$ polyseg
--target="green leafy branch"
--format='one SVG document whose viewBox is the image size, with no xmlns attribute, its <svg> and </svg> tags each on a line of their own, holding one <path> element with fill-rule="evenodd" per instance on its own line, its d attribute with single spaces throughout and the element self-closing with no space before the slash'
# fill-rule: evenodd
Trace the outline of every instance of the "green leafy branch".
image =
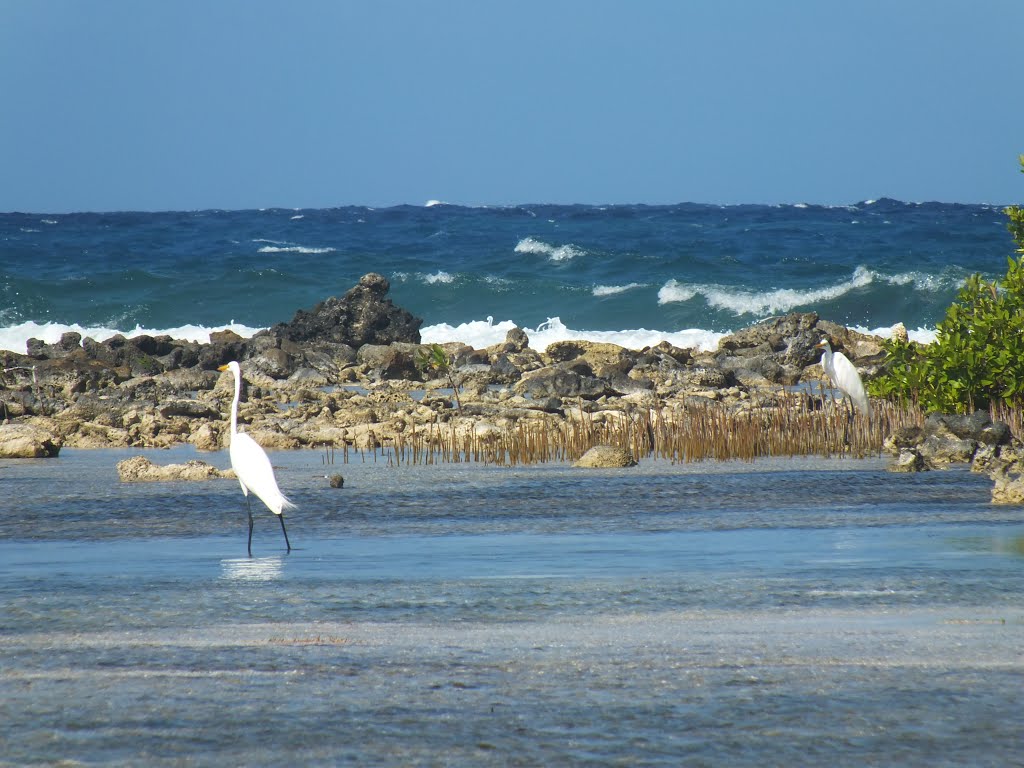
<svg viewBox="0 0 1024 768">
<path fill-rule="evenodd" d="M 452 388 L 460 416 L 462 415 L 462 406 L 458 386 L 455 380 L 453 359 L 441 345 L 435 343 L 428 346 L 425 350 L 421 349 L 417 352 L 415 362 L 417 369 L 426 374 L 435 377 L 444 377 Z"/>
</svg>

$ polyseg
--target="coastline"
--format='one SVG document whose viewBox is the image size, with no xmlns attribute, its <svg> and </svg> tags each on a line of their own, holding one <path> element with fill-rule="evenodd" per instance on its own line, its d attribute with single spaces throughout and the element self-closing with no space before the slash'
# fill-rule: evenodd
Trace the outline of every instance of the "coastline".
<svg viewBox="0 0 1024 768">
<path fill-rule="evenodd" d="M 642 412 L 668 422 L 689 408 L 718 409 L 727 414 L 754 413 L 768 409 L 822 412 L 829 395 L 818 362 L 817 341 L 826 336 L 870 377 L 882 362 L 881 340 L 818 318 L 814 313 L 793 314 L 767 320 L 719 340 L 713 352 L 661 344 L 636 350 L 605 342 L 561 341 L 536 352 L 523 329 L 509 328 L 503 341 L 480 350 L 459 342 L 434 345 L 421 343 L 419 320 L 387 300 L 388 280 L 370 273 L 344 296 L 331 298 L 248 340 L 230 331 L 214 334 L 209 345 L 157 336 L 114 337 L 103 342 L 66 332 L 56 344 L 31 339 L 26 354 L 0 354 L 4 377 L 0 400 L 5 423 L 41 433 L 39 456 L 67 447 L 167 447 L 185 442 L 210 451 L 224 446 L 228 384 L 215 368 L 232 359 L 241 361 L 247 393 L 239 418 L 247 430 L 267 449 L 321 446 L 365 451 L 384 445 L 427 450 L 448 439 L 447 451 L 485 450 L 488 440 L 509 439 L 523 426 L 543 434 L 630 429 L 631 420 Z M 442 367 L 423 365 L 424 356 L 442 348 Z M 565 449 L 575 458 L 583 444 Z"/>
</svg>

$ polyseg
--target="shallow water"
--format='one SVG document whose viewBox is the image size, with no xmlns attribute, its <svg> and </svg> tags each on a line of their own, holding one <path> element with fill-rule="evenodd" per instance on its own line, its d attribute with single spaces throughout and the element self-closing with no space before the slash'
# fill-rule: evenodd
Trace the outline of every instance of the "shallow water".
<svg viewBox="0 0 1024 768">
<path fill-rule="evenodd" d="M 0 462 L 0 764 L 48 764 L 65 758 L 87 764 L 208 765 L 348 764 L 359 765 L 860 765 L 1010 765 L 1021 761 L 1024 666 L 1024 512 L 988 504 L 990 481 L 961 470 L 894 477 L 880 460 L 787 460 L 675 466 L 653 461 L 628 471 L 576 470 L 563 466 L 512 469 L 463 465 L 394 468 L 381 458 L 327 466 L 315 450 L 272 455 L 282 487 L 300 506 L 287 520 L 294 551 L 286 555 L 279 526 L 262 507 L 257 512 L 252 559 L 245 555 L 245 507 L 236 482 L 120 485 L 115 461 L 140 451 L 66 451 L 56 460 Z M 184 449 L 142 452 L 161 464 L 196 457 Z M 324 474 L 343 473 L 346 488 L 330 489 Z M 223 467 L 226 454 L 198 456 Z"/>
</svg>

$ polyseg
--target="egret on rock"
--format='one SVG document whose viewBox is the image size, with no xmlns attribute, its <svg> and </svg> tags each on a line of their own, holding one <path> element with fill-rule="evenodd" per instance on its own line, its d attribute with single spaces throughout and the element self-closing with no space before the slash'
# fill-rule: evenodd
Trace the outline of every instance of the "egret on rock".
<svg viewBox="0 0 1024 768">
<path fill-rule="evenodd" d="M 870 411 L 867 394 L 860 376 L 852 362 L 841 352 L 833 352 L 828 338 L 823 338 L 816 346 L 822 349 L 821 366 L 824 371 L 835 387 L 842 391 L 856 406 L 864 416 L 868 416 Z"/>
<path fill-rule="evenodd" d="M 284 510 L 296 507 L 283 495 L 278 486 L 270 460 L 262 447 L 250 435 L 237 431 L 237 414 L 241 388 L 241 371 L 238 362 L 233 361 L 219 367 L 220 371 L 231 371 L 234 378 L 234 397 L 231 405 L 229 454 L 231 465 L 236 474 L 247 503 L 249 527 L 248 550 L 250 557 L 254 521 L 251 507 L 250 492 L 256 495 L 280 521 L 288 553 L 291 549 L 284 521 Z"/>
</svg>

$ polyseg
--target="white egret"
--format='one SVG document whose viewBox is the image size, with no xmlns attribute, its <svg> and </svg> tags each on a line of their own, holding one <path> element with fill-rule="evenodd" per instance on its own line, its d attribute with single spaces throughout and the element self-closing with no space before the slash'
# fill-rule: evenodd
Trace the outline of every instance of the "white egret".
<svg viewBox="0 0 1024 768">
<path fill-rule="evenodd" d="M 261 446 L 250 435 L 237 431 L 237 415 L 241 386 L 241 371 L 238 362 L 234 361 L 219 367 L 220 371 L 230 370 L 234 377 L 234 397 L 231 405 L 229 454 L 231 465 L 236 474 L 247 503 L 249 526 L 248 550 L 251 557 L 251 542 L 254 523 L 249 492 L 254 494 L 279 518 L 288 553 L 291 549 L 284 521 L 284 510 L 296 507 L 280 491 L 269 458 Z"/>
<path fill-rule="evenodd" d="M 816 346 L 822 349 L 821 366 L 825 373 L 835 386 L 845 394 L 857 407 L 864 416 L 869 415 L 868 397 L 859 374 L 849 359 L 841 352 L 833 352 L 830 344 L 827 338 L 823 338 Z"/>
</svg>

